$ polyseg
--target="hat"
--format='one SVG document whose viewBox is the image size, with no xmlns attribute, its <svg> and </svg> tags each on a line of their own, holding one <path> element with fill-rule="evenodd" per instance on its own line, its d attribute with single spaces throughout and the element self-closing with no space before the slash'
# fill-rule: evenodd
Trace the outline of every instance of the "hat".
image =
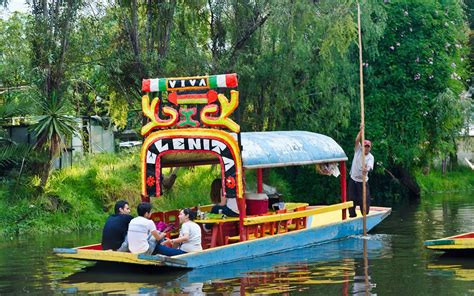
<svg viewBox="0 0 474 296">
<path fill-rule="evenodd" d="M 371 141 L 367 140 L 364 140 L 364 146 L 367 146 L 367 144 L 370 148 L 372 145 Z"/>
</svg>

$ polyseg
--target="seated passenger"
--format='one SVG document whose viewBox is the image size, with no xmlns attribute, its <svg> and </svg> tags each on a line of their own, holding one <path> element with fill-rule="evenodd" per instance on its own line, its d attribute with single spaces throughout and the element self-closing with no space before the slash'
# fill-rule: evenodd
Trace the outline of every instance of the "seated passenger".
<svg viewBox="0 0 474 296">
<path fill-rule="evenodd" d="M 120 200 L 116 202 L 114 209 L 115 214 L 109 216 L 104 226 L 102 236 L 102 250 L 118 250 L 122 244 L 125 240 L 128 228 L 129 223 L 133 218 L 130 214 L 130 208 L 128 202 L 124 200 Z"/>
<path fill-rule="evenodd" d="M 132 219 L 129 224 L 127 237 L 128 239 L 128 247 L 131 253 L 138 254 L 144 254 L 149 255 L 156 254 L 157 248 L 160 244 L 158 243 L 165 237 L 165 233 L 161 233 L 157 230 L 154 222 L 150 220 L 152 207 L 150 203 L 143 202 L 138 205 L 137 209 L 138 217 Z"/>
<path fill-rule="evenodd" d="M 222 186 L 222 180 L 219 178 L 213 181 L 211 185 L 211 189 L 210 196 L 212 202 L 216 204 L 211 208 L 211 213 L 216 214 L 221 213 L 229 217 L 239 217 L 239 211 L 236 198 L 226 198 L 223 193 Z"/>
<path fill-rule="evenodd" d="M 201 230 L 199 226 L 193 221 L 196 217 L 196 212 L 189 209 L 190 208 L 186 208 L 181 210 L 178 217 L 181 224 L 180 232 L 178 238 L 172 239 L 168 239 L 157 247 L 158 253 L 169 256 L 179 255 L 185 253 L 201 251 L 202 250 L 201 241 Z"/>
</svg>

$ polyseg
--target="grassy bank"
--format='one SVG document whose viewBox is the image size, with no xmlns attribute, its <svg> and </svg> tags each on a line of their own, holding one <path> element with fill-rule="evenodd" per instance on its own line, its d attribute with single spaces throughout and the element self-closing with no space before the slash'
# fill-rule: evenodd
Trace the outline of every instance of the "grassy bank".
<svg viewBox="0 0 474 296">
<path fill-rule="evenodd" d="M 99 231 L 108 215 L 113 211 L 113 205 L 117 200 L 122 199 L 129 201 L 134 215 L 136 206 L 140 201 L 140 163 L 138 150 L 131 150 L 116 154 L 99 154 L 90 156 L 80 162 L 76 162 L 73 167 L 54 172 L 50 178 L 45 189 L 41 191 L 38 186 L 39 182 L 38 177 L 25 177 L 19 182 L 15 180 L 0 182 L 0 222 L 3 227 L 0 230 L 0 235 L 13 235 L 23 233 L 37 233 L 68 232 L 87 230 Z M 211 181 L 220 175 L 219 166 L 201 166 L 189 168 L 181 168 L 178 172 L 178 177 L 172 189 L 159 198 L 153 198 L 152 202 L 155 210 L 167 210 L 194 206 L 199 204 L 204 205 L 210 203 L 209 193 Z M 270 174 L 270 181 L 284 193 L 288 192 L 288 185 L 276 175 Z M 249 171 L 247 187 L 251 189 L 256 187 L 254 174 Z M 168 168 L 163 173 L 168 174 Z"/>
<path fill-rule="evenodd" d="M 86 230 L 100 231 L 106 218 L 113 210 L 114 203 L 120 199 L 128 200 L 135 216 L 136 205 L 140 202 L 140 163 L 138 150 L 130 150 L 116 154 L 100 154 L 91 156 L 69 168 L 54 172 L 44 190 L 40 190 L 38 178 L 24 178 L 20 181 L 14 180 L 0 182 L 0 235 L 12 235 L 28 232 L 34 233 L 67 232 Z M 318 176 L 311 167 L 304 171 L 293 171 L 293 169 L 271 171 L 268 183 L 276 187 L 284 196 L 285 201 L 305 201 L 312 204 L 331 203 L 339 201 L 338 188 L 338 181 L 324 176 Z M 199 166 L 201 167 L 180 168 L 176 182 L 172 189 L 161 197 L 152 199 L 155 210 L 167 210 L 202 205 L 210 203 L 209 193 L 211 181 L 220 175 L 219 166 Z M 474 173 L 466 168 L 443 176 L 438 172 L 433 172 L 427 176 L 420 174 L 416 176 L 424 194 L 445 191 L 474 191 Z M 256 191 L 256 178 L 253 171 L 246 171 L 247 190 Z M 168 175 L 168 168 L 163 172 Z"/>
<path fill-rule="evenodd" d="M 421 173 L 416 173 L 416 179 L 420 187 L 422 192 L 422 196 L 426 194 L 437 192 L 464 191 L 474 191 L 474 171 L 468 168 L 462 167 L 455 171 L 448 172 L 443 176 L 439 170 L 435 171 L 431 171 L 429 175 L 424 175 Z"/>
<path fill-rule="evenodd" d="M 0 184 L 0 223 L 5 226 L 0 231 L 2 235 L 29 232 L 33 233 L 44 232 L 69 232 L 81 230 L 93 230 L 101 228 L 115 201 L 119 199 L 126 199 L 136 205 L 139 201 L 139 154 L 136 150 L 131 153 L 109 154 L 100 154 L 89 157 L 69 168 L 54 172 L 50 178 L 45 189 L 41 191 L 38 186 L 39 180 L 34 177 L 25 177 L 20 182 L 16 180 L 6 181 Z"/>
</svg>

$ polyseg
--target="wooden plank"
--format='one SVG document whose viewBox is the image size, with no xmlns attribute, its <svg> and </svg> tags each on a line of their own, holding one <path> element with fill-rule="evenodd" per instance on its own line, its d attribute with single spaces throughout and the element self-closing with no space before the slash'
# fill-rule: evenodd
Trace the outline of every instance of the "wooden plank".
<svg viewBox="0 0 474 296">
<path fill-rule="evenodd" d="M 349 208 L 353 206 L 353 201 L 342 203 L 326 206 L 319 208 L 306 210 L 302 211 L 294 212 L 279 214 L 263 216 L 251 217 L 244 218 L 244 224 L 245 226 L 264 223 L 269 222 L 281 221 L 286 220 L 311 216 L 313 215 L 325 213 Z"/>
<path fill-rule="evenodd" d="M 215 223 L 230 222 L 234 222 L 239 221 L 239 217 L 225 217 L 227 218 L 217 219 L 195 219 L 194 222 L 200 224 L 208 224 Z"/>
<path fill-rule="evenodd" d="M 454 240 L 451 240 L 441 239 L 439 240 L 426 241 L 425 244 L 424 242 L 425 246 L 443 245 L 451 245 L 455 244 Z"/>
<path fill-rule="evenodd" d="M 471 233 L 465 233 L 457 235 L 450 237 L 448 238 L 453 239 L 474 239 L 474 232 L 469 232 Z"/>
<path fill-rule="evenodd" d="M 467 238 L 465 239 L 440 239 L 436 240 L 426 241 L 424 243 L 425 246 L 430 249 L 443 250 L 447 250 L 468 249 L 473 249 L 474 251 L 474 239 Z"/>
<path fill-rule="evenodd" d="M 309 204 L 307 203 L 285 203 L 285 209 L 288 211 L 292 211 L 296 209 L 297 208 L 305 206 L 309 206 Z"/>
<path fill-rule="evenodd" d="M 109 250 L 105 251 L 91 250 L 86 250 L 76 249 L 78 253 L 57 253 L 58 256 L 66 258 L 87 260 L 94 261 L 108 261 L 122 263 L 128 263 L 144 265 L 156 265 L 160 266 L 167 265 L 164 261 L 154 260 L 147 260 L 139 259 L 136 254 L 129 253 L 125 252 L 120 252 Z"/>
<path fill-rule="evenodd" d="M 436 245 L 432 245 L 430 246 L 425 246 L 429 249 L 438 250 L 474 250 L 474 245 Z"/>
<path fill-rule="evenodd" d="M 125 263 L 130 263 L 148 265 L 165 265 L 182 267 L 186 267 L 187 263 L 186 261 L 158 254 L 156 255 L 138 255 L 126 252 L 120 252 L 109 250 L 104 251 L 100 250 L 95 250 L 68 248 L 54 248 L 53 251 L 57 254 L 62 257 L 95 261 L 109 261 Z M 146 261 L 152 261 L 147 263 Z"/>
<path fill-rule="evenodd" d="M 167 256 L 158 254 L 154 255 L 142 255 L 144 254 L 136 256 L 138 257 L 138 259 L 153 261 L 164 262 L 169 263 L 165 265 L 169 265 L 181 267 L 186 267 L 188 263 L 184 260 L 176 259 L 172 257 Z"/>
<path fill-rule="evenodd" d="M 75 254 L 77 253 L 77 249 L 71 248 L 54 248 L 53 251 L 54 253 L 59 254 Z"/>
</svg>

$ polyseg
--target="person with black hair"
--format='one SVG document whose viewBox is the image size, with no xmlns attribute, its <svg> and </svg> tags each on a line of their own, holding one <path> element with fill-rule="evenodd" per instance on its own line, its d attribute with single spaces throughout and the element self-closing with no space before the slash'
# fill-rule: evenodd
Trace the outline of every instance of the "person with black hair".
<svg viewBox="0 0 474 296">
<path fill-rule="evenodd" d="M 201 251 L 202 250 L 201 241 L 201 230 L 199 226 L 193 221 L 196 217 L 196 212 L 188 208 L 184 208 L 186 209 L 181 210 L 178 217 L 181 224 L 180 232 L 178 238 L 172 239 L 168 239 L 159 245 L 157 247 L 157 252 L 164 255 L 171 256 L 183 254 L 185 253 Z"/>
<path fill-rule="evenodd" d="M 229 217 L 239 217 L 239 211 L 236 198 L 226 198 L 223 191 L 222 186 L 222 179 L 218 178 L 212 182 L 211 187 L 210 196 L 211 200 L 215 205 L 211 209 L 211 213 L 216 214 L 223 214 Z"/>
<path fill-rule="evenodd" d="M 165 236 L 166 234 L 158 231 L 154 222 L 150 219 L 151 215 L 152 205 L 146 202 L 143 202 L 138 205 L 137 210 L 138 217 L 132 219 L 129 225 L 127 237 L 128 241 L 128 248 L 131 253 L 138 254 L 142 254 L 151 255 L 156 253 L 155 249 L 159 243 Z"/>
<path fill-rule="evenodd" d="M 130 214 L 130 208 L 128 202 L 124 200 L 120 200 L 116 202 L 114 209 L 114 214 L 109 216 L 104 226 L 102 236 L 102 250 L 118 250 L 122 244 L 125 240 L 128 228 L 129 223 L 133 218 Z"/>
</svg>

